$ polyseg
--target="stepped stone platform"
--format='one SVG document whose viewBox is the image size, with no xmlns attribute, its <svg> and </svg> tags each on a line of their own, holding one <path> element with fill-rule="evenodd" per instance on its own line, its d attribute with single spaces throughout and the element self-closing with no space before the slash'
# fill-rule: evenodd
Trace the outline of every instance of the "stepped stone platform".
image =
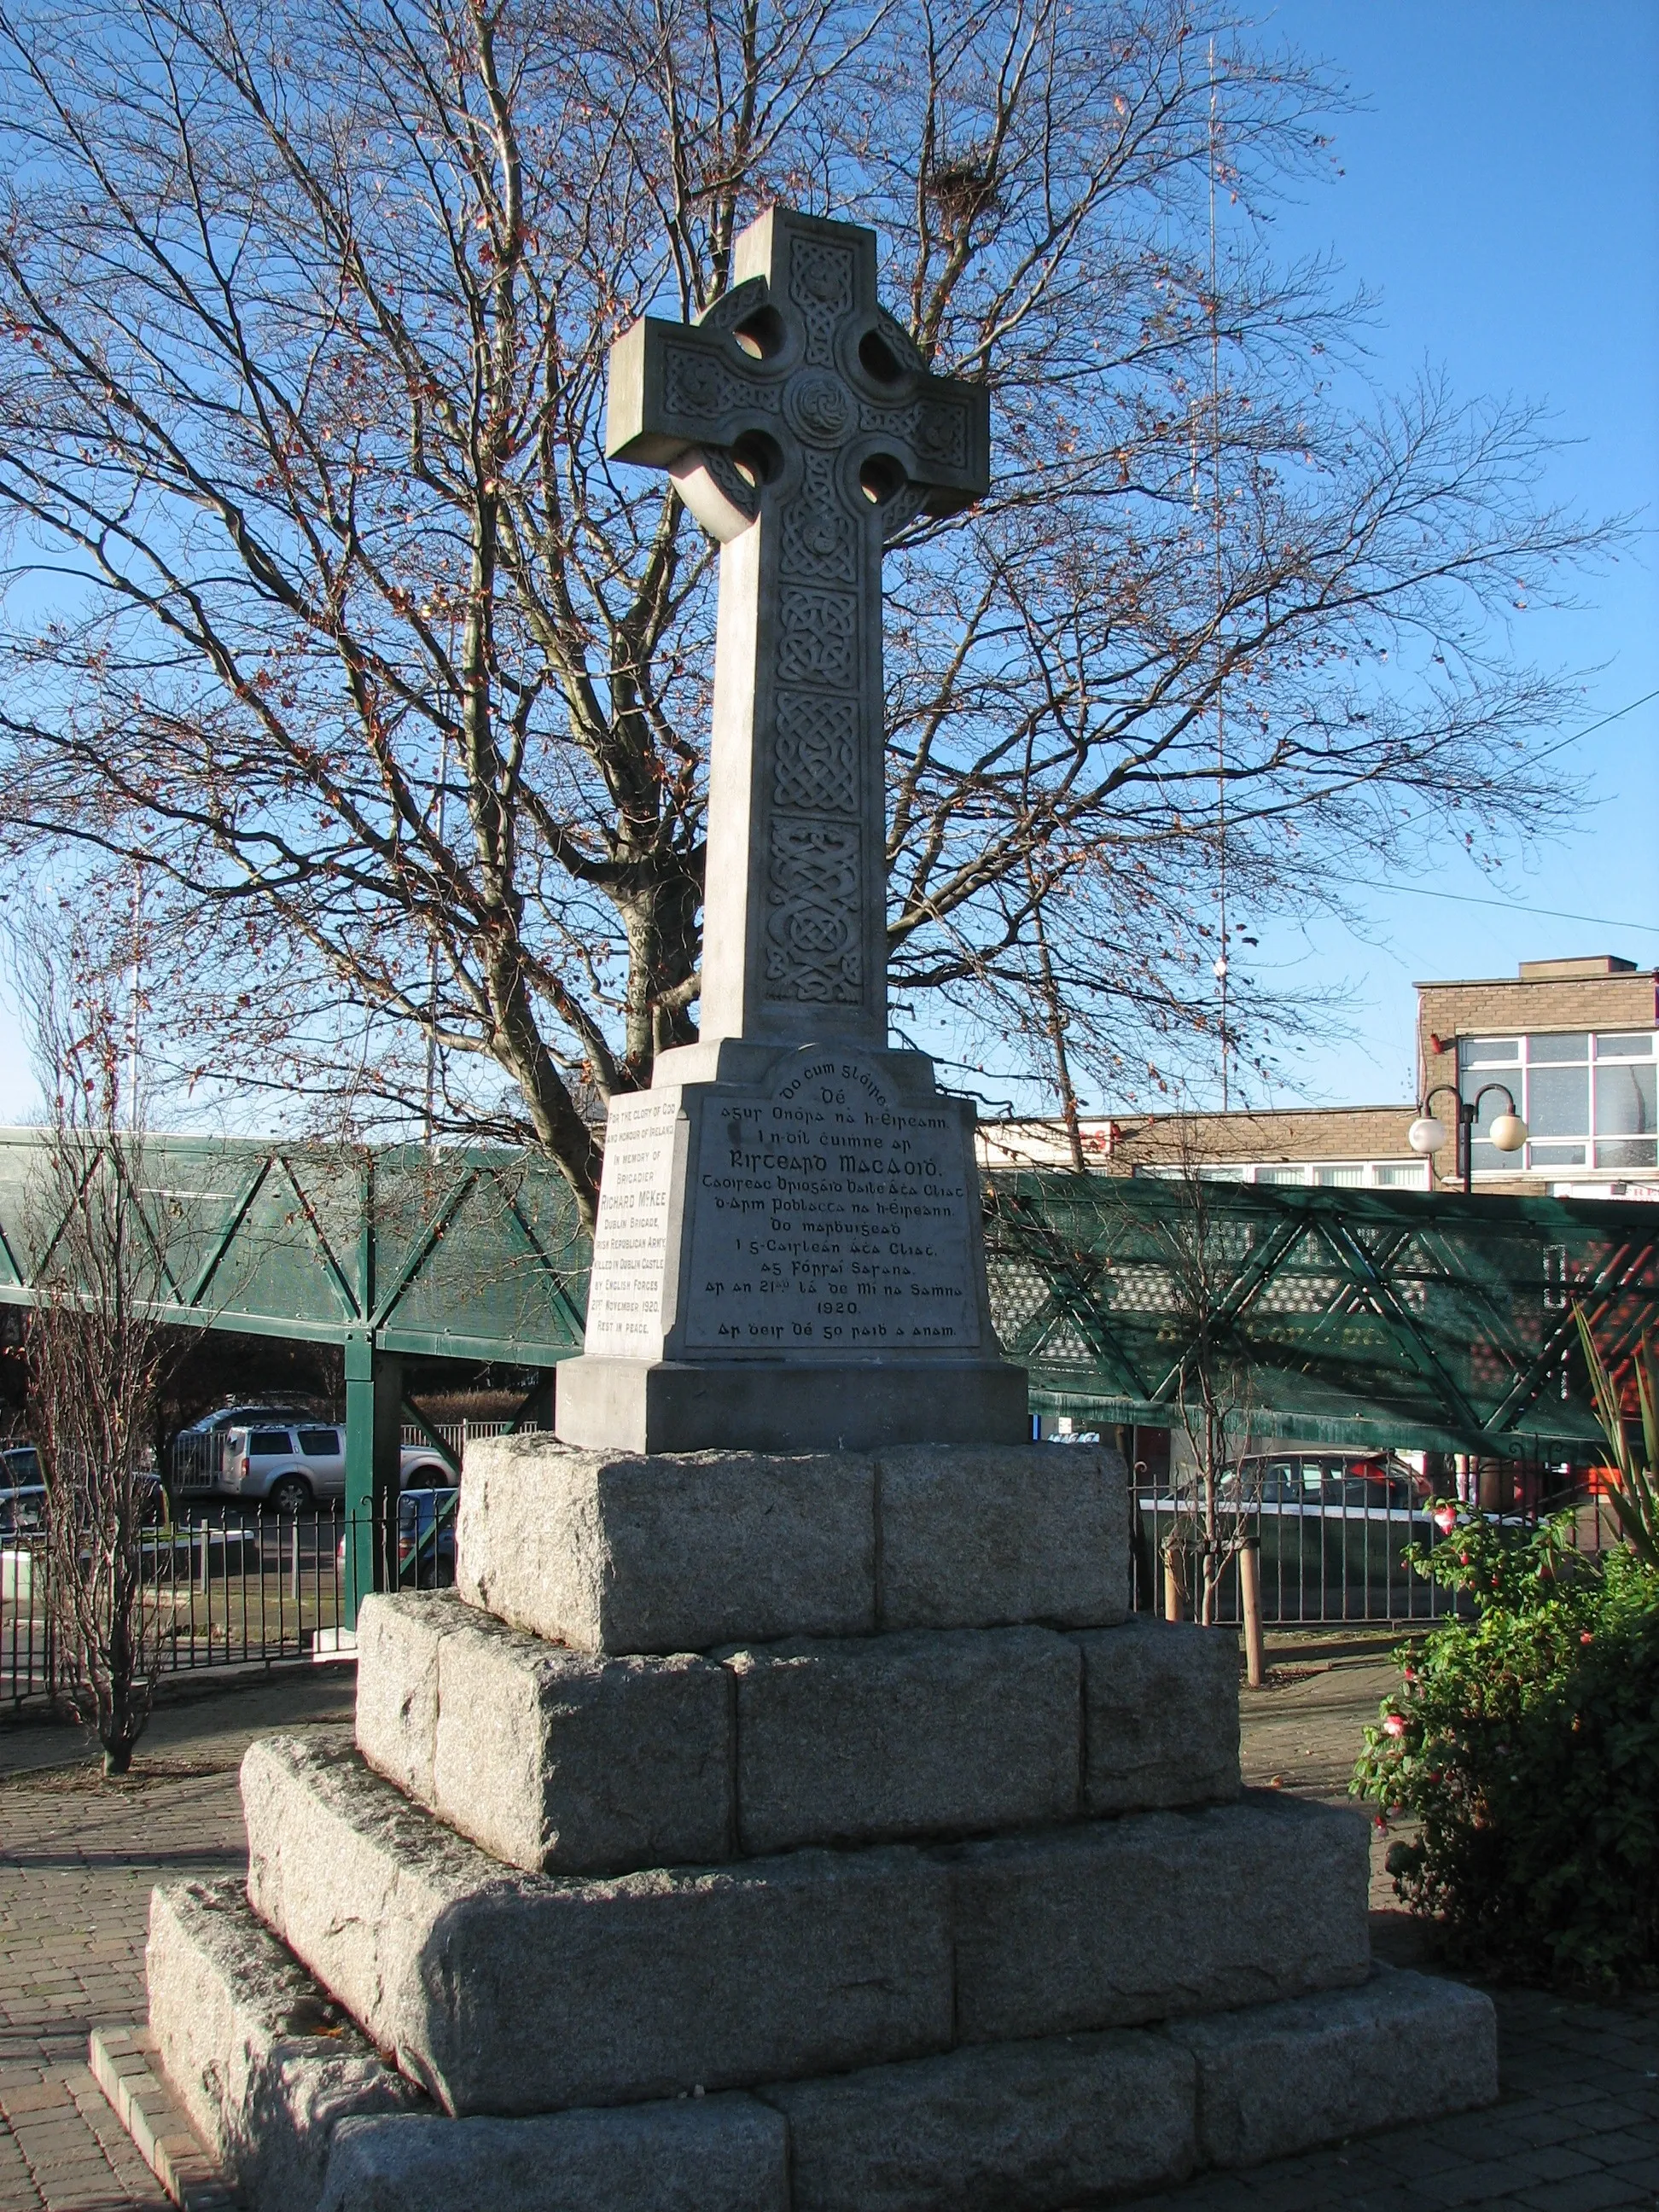
<svg viewBox="0 0 1659 2212">
<path fill-rule="evenodd" d="M 1056 2212 L 1497 2094 L 1493 2014 L 1478 1993 L 1370 1962 L 1364 1817 L 1239 1788 L 1237 1656 L 1230 1637 L 1127 1616 L 1127 1476 L 1114 1452 L 1054 1445 L 641 1458 L 524 1437 L 473 1447 L 462 1499 L 456 1591 L 370 1599 L 362 1611 L 356 1729 L 256 1742 L 243 1765 L 249 1881 L 157 1891 L 149 1950 L 154 2064 L 256 2212 Z"/>
</svg>

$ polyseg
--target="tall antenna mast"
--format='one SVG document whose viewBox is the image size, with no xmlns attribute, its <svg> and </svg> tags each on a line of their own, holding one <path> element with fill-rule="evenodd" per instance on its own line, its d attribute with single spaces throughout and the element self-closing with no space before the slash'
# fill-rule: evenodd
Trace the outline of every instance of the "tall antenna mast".
<svg viewBox="0 0 1659 2212">
<path fill-rule="evenodd" d="M 1222 480 L 1218 355 L 1219 348 L 1217 233 L 1217 171 L 1218 116 L 1213 33 L 1208 41 L 1209 112 L 1208 125 L 1209 312 L 1210 328 L 1213 561 L 1216 617 L 1219 629 L 1224 587 L 1223 554 L 1224 509 Z M 1218 984 L 1222 1111 L 1230 1107 L 1229 941 L 1224 678 L 1218 671 L 1216 696 L 1216 749 L 1218 893 L 1220 949 L 1213 968 Z"/>
</svg>

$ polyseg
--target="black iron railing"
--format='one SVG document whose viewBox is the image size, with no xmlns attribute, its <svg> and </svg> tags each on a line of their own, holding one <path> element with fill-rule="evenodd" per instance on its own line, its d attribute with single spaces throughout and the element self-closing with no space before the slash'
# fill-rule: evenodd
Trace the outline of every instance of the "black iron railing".
<svg viewBox="0 0 1659 2212">
<path fill-rule="evenodd" d="M 141 1546 L 141 1590 L 135 1627 L 148 1664 L 158 1675 L 305 1662 L 337 1655 L 341 1648 L 349 1560 L 355 1546 L 362 1579 L 403 1589 L 444 1587 L 453 1581 L 455 1490 L 407 1492 L 398 1499 L 397 1528 L 378 1577 L 371 1571 L 379 1531 L 367 1516 L 349 1516 L 338 1503 L 297 1516 L 205 1507 L 173 1526 L 145 1533 Z M 69 1686 L 73 1662 L 43 1538 L 24 1535 L 0 1544 L 0 1703 L 18 1708 L 28 1700 L 49 1700 Z"/>
</svg>

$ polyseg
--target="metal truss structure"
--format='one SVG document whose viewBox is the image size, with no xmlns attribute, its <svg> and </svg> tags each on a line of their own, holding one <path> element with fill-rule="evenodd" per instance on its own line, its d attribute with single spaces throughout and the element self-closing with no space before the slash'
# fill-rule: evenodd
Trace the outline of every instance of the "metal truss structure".
<svg viewBox="0 0 1659 2212">
<path fill-rule="evenodd" d="M 1571 1309 L 1579 1301 L 1616 1362 L 1659 1316 L 1659 1208 L 1637 1204 L 1273 1188 L 1167 1180 L 996 1171 L 985 1177 L 987 1254 L 994 1313 L 1005 1352 L 1030 1369 L 1033 1409 L 1103 1421 L 1173 1425 L 1200 1344 L 1243 1378 L 1260 1432 L 1340 1443 L 1373 1443 L 1531 1458 L 1594 1456 L 1599 1448 Z M 348 1514 L 385 1516 L 395 1509 L 404 1358 L 444 1358 L 549 1370 L 580 1350 L 589 1255 L 567 1185 L 550 1163 L 521 1152 L 343 1146 L 152 1136 L 86 1152 L 85 1173 L 128 1176 L 163 1290 L 155 1310 L 165 1322 L 338 1343 L 345 1352 Z M 62 1242 L 64 1208 L 40 1130 L 0 1131 L 0 1305 L 34 1304 Z M 1212 1292 L 1201 1314 L 1183 1291 L 1197 1236 Z"/>
<path fill-rule="evenodd" d="M 1090 1420 L 1174 1425 L 1200 1349 L 1241 1379 L 1258 1434 L 1335 1443 L 1372 1443 L 1528 1459 L 1595 1459 L 1603 1448 L 1589 1395 L 1571 1307 L 1580 1304 L 1617 1368 L 1644 1330 L 1659 1327 L 1659 1207 L 1641 1203 L 1284 1187 L 1018 1171 L 986 1177 L 987 1249 L 993 1309 L 1005 1352 L 1029 1367 L 1033 1406 Z"/>
</svg>

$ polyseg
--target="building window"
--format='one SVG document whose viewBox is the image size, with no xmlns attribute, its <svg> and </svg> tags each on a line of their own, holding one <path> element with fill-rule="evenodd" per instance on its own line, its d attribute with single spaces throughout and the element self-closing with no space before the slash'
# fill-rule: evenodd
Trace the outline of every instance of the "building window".
<svg viewBox="0 0 1659 2212">
<path fill-rule="evenodd" d="M 1501 1095 L 1494 1091 L 1483 1101 L 1471 1152 L 1475 1174 L 1514 1173 L 1518 1165 L 1548 1172 L 1571 1167 L 1625 1170 L 1654 1167 L 1659 1135 L 1659 1066 L 1655 1058 L 1655 1031 L 1604 1033 L 1544 1033 L 1516 1037 L 1459 1040 L 1461 1095 L 1470 1100 L 1488 1083 L 1506 1084 L 1528 1128 L 1529 1140 L 1521 1158 L 1499 1153 L 1485 1138 L 1495 1116 L 1504 1110 Z"/>
<path fill-rule="evenodd" d="M 1405 1161 L 1318 1162 L 1257 1164 L 1202 1164 L 1196 1171 L 1204 1179 L 1297 1188 L 1377 1188 L 1426 1190 L 1429 1187 L 1428 1163 L 1415 1159 Z M 1133 1174 L 1164 1179 L 1177 1179 L 1187 1171 L 1179 1166 L 1148 1163 L 1135 1165 Z"/>
</svg>

